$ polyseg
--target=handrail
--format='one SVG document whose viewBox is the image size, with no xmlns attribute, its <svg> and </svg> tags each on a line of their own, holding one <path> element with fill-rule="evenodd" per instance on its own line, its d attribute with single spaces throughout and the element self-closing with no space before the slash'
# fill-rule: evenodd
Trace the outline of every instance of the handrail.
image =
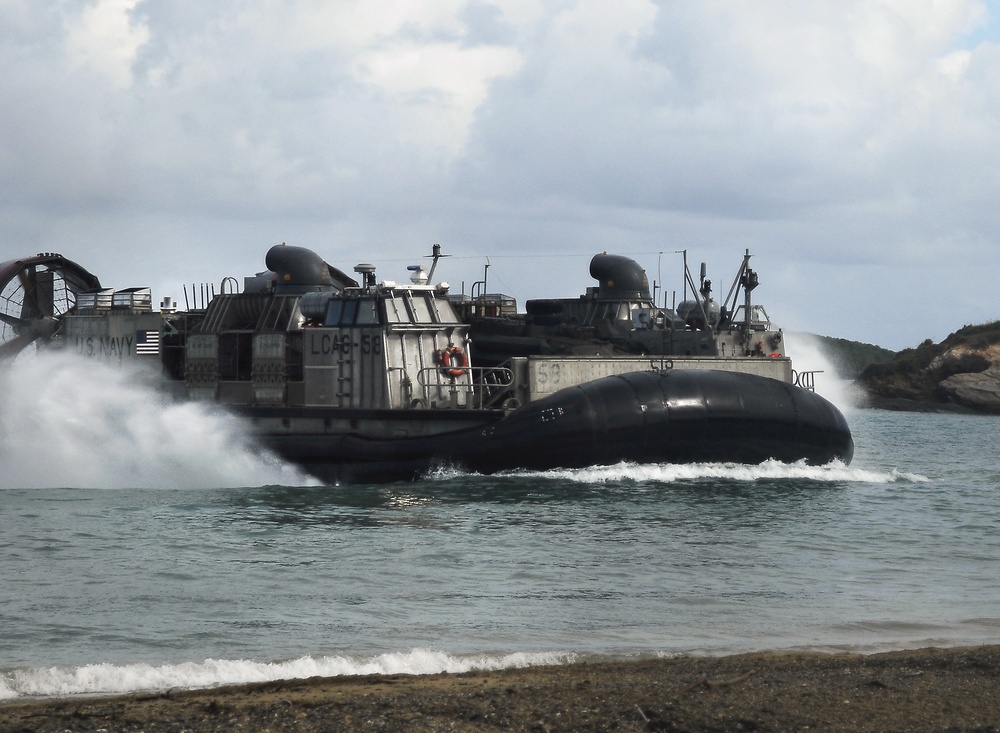
<svg viewBox="0 0 1000 733">
<path fill-rule="evenodd" d="M 509 368 L 505 367 L 454 367 L 451 371 L 463 372 L 455 377 L 444 373 L 441 367 L 427 367 L 419 370 L 416 381 L 426 396 L 428 390 L 435 388 L 446 390 L 463 391 L 473 395 L 473 404 L 479 408 L 486 409 L 500 405 L 513 395 L 514 372 Z"/>
<path fill-rule="evenodd" d="M 792 369 L 792 381 L 793 385 L 815 393 L 815 375 L 823 372 L 823 370 L 796 371 Z"/>
</svg>

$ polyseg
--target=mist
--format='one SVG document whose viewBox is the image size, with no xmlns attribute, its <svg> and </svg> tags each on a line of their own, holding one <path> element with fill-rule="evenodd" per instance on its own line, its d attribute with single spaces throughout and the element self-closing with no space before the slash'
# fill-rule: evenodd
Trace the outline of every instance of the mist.
<svg viewBox="0 0 1000 733">
<path fill-rule="evenodd" d="M 38 351 L 27 359 L 19 359 L 0 375 L 0 488 L 214 488 L 271 485 L 306 485 L 317 483 L 297 469 L 255 445 L 236 417 L 198 403 L 174 401 L 147 385 L 142 373 L 89 361 L 69 354 Z"/>
<path fill-rule="evenodd" d="M 853 382 L 841 376 L 833 363 L 824 353 L 820 341 L 810 334 L 798 332 L 784 332 L 786 356 L 791 357 L 795 373 L 815 372 L 815 391 L 838 407 L 845 415 L 860 405 L 860 396 Z"/>
</svg>

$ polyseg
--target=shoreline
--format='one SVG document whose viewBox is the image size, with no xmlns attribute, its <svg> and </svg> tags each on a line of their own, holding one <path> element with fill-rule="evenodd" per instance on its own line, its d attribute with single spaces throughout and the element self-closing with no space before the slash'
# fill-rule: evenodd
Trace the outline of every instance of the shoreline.
<svg viewBox="0 0 1000 733">
<path fill-rule="evenodd" d="M 113 696 L 10 700 L 0 703 L 0 731 L 209 731 L 351 731 L 358 730 L 455 731 L 516 730 L 545 732 L 601 730 L 648 731 L 790 730 L 887 731 L 1000 731 L 1000 645 L 967 647 L 933 648 L 865 654 L 805 652 L 759 652 L 729 656 L 585 662 L 482 672 L 353 676 L 299 679 L 203 689 L 128 694 Z"/>
</svg>

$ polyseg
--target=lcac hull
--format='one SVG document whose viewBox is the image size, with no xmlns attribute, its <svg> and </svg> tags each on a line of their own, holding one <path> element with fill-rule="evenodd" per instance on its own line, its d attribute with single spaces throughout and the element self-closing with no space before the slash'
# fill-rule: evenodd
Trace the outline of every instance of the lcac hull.
<svg viewBox="0 0 1000 733">
<path fill-rule="evenodd" d="M 425 437 L 373 440 L 356 434 L 260 435 L 273 450 L 327 481 L 374 481 L 414 479 L 438 465 L 452 465 L 484 474 L 519 469 L 576 468 L 629 461 L 640 463 L 729 462 L 755 464 L 771 459 L 822 464 L 838 459 L 848 463 L 853 455 L 853 438 L 842 413 L 822 396 L 779 381 L 752 375 L 718 371 L 673 370 L 661 372 L 638 372 L 603 378 L 562 390 L 497 419 L 484 414 L 467 416 L 477 425 Z M 420 421 L 425 410 L 401 411 L 400 419 Z"/>
</svg>

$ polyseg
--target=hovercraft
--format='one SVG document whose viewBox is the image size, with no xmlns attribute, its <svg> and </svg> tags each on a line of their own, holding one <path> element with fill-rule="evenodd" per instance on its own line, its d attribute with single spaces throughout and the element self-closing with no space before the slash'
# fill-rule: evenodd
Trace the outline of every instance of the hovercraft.
<svg viewBox="0 0 1000 733">
<path fill-rule="evenodd" d="M 745 259 L 730 294 L 745 300 L 716 306 L 703 270 L 701 283 L 692 300 L 672 310 L 658 308 L 649 294 L 645 273 L 628 257 L 596 255 L 590 270 L 599 284 L 580 299 L 529 301 L 520 315 L 505 296 L 450 294 L 447 283 L 432 283 L 440 252 L 436 245 L 430 272 L 414 266 L 408 283 L 378 281 L 372 265 L 356 265 L 355 278 L 330 265 L 311 250 L 281 244 L 267 251 L 264 271 L 244 278 L 242 290 L 231 277 L 218 288 L 193 289 L 182 310 L 168 297 L 154 311 L 148 288 L 108 289 L 83 268 L 58 255 L 44 254 L 0 264 L 0 357 L 13 358 L 25 348 L 59 347 L 96 360 L 145 364 L 163 389 L 180 398 L 213 402 L 244 418 L 258 442 L 325 481 L 412 480 L 443 464 L 483 473 L 528 469 L 576 468 L 622 462 L 652 463 L 800 461 L 821 464 L 853 457 L 853 438 L 840 410 L 805 385 L 783 352 L 782 335 L 749 297 L 758 280 Z"/>
</svg>

